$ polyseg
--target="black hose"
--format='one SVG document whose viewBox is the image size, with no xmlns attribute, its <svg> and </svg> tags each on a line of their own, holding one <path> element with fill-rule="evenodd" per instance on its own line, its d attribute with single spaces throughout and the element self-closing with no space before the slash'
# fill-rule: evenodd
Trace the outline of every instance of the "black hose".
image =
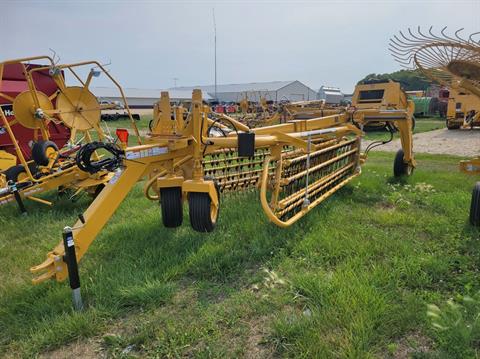
<svg viewBox="0 0 480 359">
<path fill-rule="evenodd" d="M 370 150 L 374 148 L 388 143 L 392 141 L 393 139 L 394 134 L 395 130 L 393 126 L 388 122 L 387 122 L 385 127 L 387 128 L 390 134 L 390 138 L 386 140 L 380 140 L 374 141 L 369 144 L 365 150 L 365 155 L 367 155 Z"/>
<path fill-rule="evenodd" d="M 87 144 L 81 147 L 76 156 L 76 164 L 81 170 L 92 174 L 104 170 L 112 171 L 120 166 L 124 158 L 124 151 L 122 150 L 115 144 L 99 142 L 95 141 Z M 112 157 L 103 158 L 97 161 L 92 161 L 92 156 L 95 151 L 101 149 L 103 149 L 112 154 Z"/>
</svg>

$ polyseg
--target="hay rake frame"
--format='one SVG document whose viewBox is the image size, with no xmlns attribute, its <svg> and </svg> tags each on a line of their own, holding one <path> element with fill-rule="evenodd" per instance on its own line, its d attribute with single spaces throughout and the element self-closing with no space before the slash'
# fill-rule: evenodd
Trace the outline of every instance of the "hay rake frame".
<svg viewBox="0 0 480 359">
<path fill-rule="evenodd" d="M 304 120 L 293 120 L 283 124 L 251 129 L 234 119 L 223 117 L 223 125 L 212 119 L 209 107 L 203 104 L 201 90 L 193 90 L 192 105 L 188 114 L 182 108 L 170 106 L 168 92 L 162 92 L 151 132 L 145 139 L 145 145 L 130 147 L 123 141 L 123 153 L 117 158 L 119 165 L 114 176 L 72 228 L 64 228 L 64 240 L 53 249 L 42 264 L 31 268 L 31 272 L 39 275 L 32 282 L 39 283 L 52 278 L 60 282 L 70 276 L 71 289 L 78 289 L 79 283 L 76 279 L 77 263 L 85 254 L 97 235 L 135 184 L 143 177 L 148 177 L 143 190 L 148 198 L 160 202 L 163 224 L 168 227 L 179 227 L 183 219 L 183 203 L 188 201 L 190 224 L 195 231 L 208 232 L 214 229 L 218 216 L 220 191 L 259 188 L 261 204 L 267 217 L 275 224 L 284 227 L 291 225 L 328 197 L 361 173 L 361 165 L 366 159 L 366 154 L 361 154 L 360 147 L 362 132 L 358 127 L 369 121 L 362 110 Z M 408 110 L 388 111 L 377 109 L 368 109 L 367 114 L 375 114 L 388 122 L 394 122 L 400 130 L 403 152 L 396 159 L 403 168 L 415 168 L 412 150 L 411 116 Z M 213 127 L 221 128 L 222 136 L 211 136 Z M 65 255 L 71 249 L 67 243 L 75 249 L 75 255 Z M 400 174 L 412 173 L 406 170 Z"/>
</svg>

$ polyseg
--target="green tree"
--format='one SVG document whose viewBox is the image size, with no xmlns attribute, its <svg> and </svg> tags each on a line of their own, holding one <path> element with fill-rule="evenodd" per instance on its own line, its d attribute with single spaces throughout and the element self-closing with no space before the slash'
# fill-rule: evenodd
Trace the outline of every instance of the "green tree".
<svg viewBox="0 0 480 359">
<path fill-rule="evenodd" d="M 390 79 L 394 81 L 400 82 L 404 90 L 425 90 L 433 84 L 434 82 L 424 76 L 420 71 L 416 70 L 401 70 L 391 73 L 377 74 L 375 73 L 369 74 L 357 83 L 362 85 L 365 81 L 378 80 L 388 80 Z"/>
</svg>

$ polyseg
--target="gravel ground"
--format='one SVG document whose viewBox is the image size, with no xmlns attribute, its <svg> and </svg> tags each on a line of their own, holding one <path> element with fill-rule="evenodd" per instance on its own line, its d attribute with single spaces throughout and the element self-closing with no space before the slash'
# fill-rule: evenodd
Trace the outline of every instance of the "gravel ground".
<svg viewBox="0 0 480 359">
<path fill-rule="evenodd" d="M 445 128 L 437 130 L 415 134 L 413 137 L 413 147 L 415 153 L 445 154 L 469 157 L 475 156 L 480 154 L 480 129 L 468 130 L 449 130 Z M 401 148 L 400 141 L 401 140 L 397 139 L 385 145 L 374 148 L 373 150 L 382 151 L 395 152 Z M 362 148 L 366 146 L 373 141 L 364 140 Z"/>
</svg>

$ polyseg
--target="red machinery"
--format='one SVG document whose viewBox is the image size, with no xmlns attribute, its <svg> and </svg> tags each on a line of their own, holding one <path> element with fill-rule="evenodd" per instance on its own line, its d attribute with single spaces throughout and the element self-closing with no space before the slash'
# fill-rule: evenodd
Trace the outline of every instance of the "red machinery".
<svg viewBox="0 0 480 359">
<path fill-rule="evenodd" d="M 0 105 L 10 123 L 14 122 L 11 126 L 23 154 L 28 162 L 31 157 L 31 143 L 42 135 L 34 130 L 26 128 L 15 122 L 15 116 L 13 112 L 12 103 L 14 98 L 21 93 L 28 90 L 28 84 L 24 74 L 22 64 L 9 64 L 4 66 L 3 75 L 0 79 Z M 56 84 L 48 73 L 48 70 L 33 72 L 33 81 L 36 89 L 44 93 L 49 97 L 53 97 L 58 88 Z M 62 148 L 70 138 L 70 130 L 62 124 L 58 124 L 50 122 L 48 128 L 50 140 L 56 143 L 58 148 Z M 10 137 L 0 123 L 0 151 L 5 151 L 13 155 L 16 155 L 14 146 Z M 27 70 L 36 67 L 40 67 L 40 65 L 32 65 L 26 65 Z M 6 168 L 0 168 L 1 171 Z"/>
</svg>

